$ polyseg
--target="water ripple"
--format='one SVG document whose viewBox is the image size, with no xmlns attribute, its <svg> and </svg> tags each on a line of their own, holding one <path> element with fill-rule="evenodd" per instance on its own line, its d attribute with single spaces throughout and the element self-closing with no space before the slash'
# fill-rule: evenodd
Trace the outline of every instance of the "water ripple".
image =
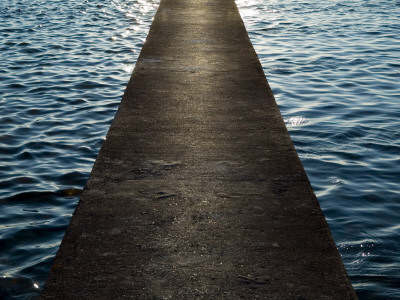
<svg viewBox="0 0 400 300">
<path fill-rule="evenodd" d="M 140 49 L 138 45 L 142 45 L 154 13 L 159 1 L 80 1 L 44 0 L 22 1 L 5 0 L 0 2 L 0 35 L 2 39 L 0 66 L 1 96 L 0 137 L 0 203 L 2 207 L 0 222 L 0 298 L 26 299 L 36 295 L 42 286 L 67 225 L 89 175 L 90 170 L 114 115 Z"/>
<path fill-rule="evenodd" d="M 239 0 L 238 5 L 252 41 L 258 54 L 292 138 L 325 214 L 353 284 L 360 299 L 400 299 L 399 284 L 400 261 L 397 254 L 400 244 L 398 217 L 400 210 L 400 133 L 400 106 L 399 55 L 399 24 L 400 9 L 398 1 L 347 1 L 341 0 L 313 2 L 299 0 L 293 1 L 257 1 Z"/>
</svg>

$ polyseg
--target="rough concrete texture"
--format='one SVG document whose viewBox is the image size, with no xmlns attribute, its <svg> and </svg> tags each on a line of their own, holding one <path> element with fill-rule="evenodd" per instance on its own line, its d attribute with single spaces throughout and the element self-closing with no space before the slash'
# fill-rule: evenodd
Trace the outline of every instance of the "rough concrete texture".
<svg viewBox="0 0 400 300">
<path fill-rule="evenodd" d="M 321 210 L 294 148 L 254 50 L 233 0 L 162 0 L 151 29 L 106 140 L 99 154 L 81 200 L 75 212 L 53 265 L 42 295 L 45 299 L 107 299 L 122 298 L 145 299 L 256 299 L 352 299 L 356 298 Z"/>
</svg>

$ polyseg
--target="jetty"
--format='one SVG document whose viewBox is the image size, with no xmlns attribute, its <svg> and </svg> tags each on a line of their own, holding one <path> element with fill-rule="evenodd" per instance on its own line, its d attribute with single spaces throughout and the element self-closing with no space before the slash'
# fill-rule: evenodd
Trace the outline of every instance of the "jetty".
<svg viewBox="0 0 400 300">
<path fill-rule="evenodd" d="M 119 108 L 98 156 L 84 191 L 56 256 L 41 296 L 45 299 L 350 299 L 357 299 L 346 272 L 324 216 L 294 147 L 241 18 L 234 0 L 161 0 L 149 33 L 124 94 Z"/>
</svg>

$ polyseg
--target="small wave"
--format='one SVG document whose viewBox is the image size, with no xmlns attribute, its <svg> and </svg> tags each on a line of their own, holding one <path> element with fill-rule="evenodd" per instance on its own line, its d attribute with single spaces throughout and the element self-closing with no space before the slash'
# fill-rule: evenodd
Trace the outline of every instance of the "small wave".
<svg viewBox="0 0 400 300">
<path fill-rule="evenodd" d="M 84 81 L 75 85 L 74 88 L 79 89 L 85 90 L 88 89 L 92 89 L 105 87 L 105 85 L 98 82 L 90 81 Z"/>
<path fill-rule="evenodd" d="M 0 298 L 5 299 L 16 299 L 16 295 L 20 295 L 20 291 L 24 291 L 24 299 L 33 299 L 39 296 L 39 284 L 33 280 L 29 277 L 22 277 L 0 276 Z"/>
<path fill-rule="evenodd" d="M 54 205 L 58 203 L 56 202 L 58 201 L 53 202 L 54 199 L 55 200 L 57 195 L 56 192 L 46 192 L 48 191 L 41 192 L 37 191 L 33 191 L 31 192 L 26 192 L 17 194 L 6 198 L 0 199 L 0 203 L 9 205 L 13 204 L 14 205 L 21 203 L 22 204 L 42 203 L 46 203 L 51 204 L 52 201 Z"/>
<path fill-rule="evenodd" d="M 309 119 L 303 117 L 297 116 L 295 117 L 291 117 L 288 119 L 284 119 L 284 121 L 287 127 L 299 127 L 307 125 L 311 123 Z"/>
</svg>

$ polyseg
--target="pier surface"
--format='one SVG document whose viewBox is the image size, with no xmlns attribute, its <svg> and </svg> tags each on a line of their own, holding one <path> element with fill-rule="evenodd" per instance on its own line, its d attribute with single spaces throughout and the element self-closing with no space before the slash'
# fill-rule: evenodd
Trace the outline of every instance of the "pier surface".
<svg viewBox="0 0 400 300">
<path fill-rule="evenodd" d="M 233 0 L 162 0 L 152 26 L 122 100 L 121 104 L 93 168 L 91 175 L 56 257 L 42 294 L 44 299 L 117 299 L 122 298 L 145 299 L 352 299 L 356 298 L 322 212 L 295 150 L 235 4 Z"/>
</svg>

